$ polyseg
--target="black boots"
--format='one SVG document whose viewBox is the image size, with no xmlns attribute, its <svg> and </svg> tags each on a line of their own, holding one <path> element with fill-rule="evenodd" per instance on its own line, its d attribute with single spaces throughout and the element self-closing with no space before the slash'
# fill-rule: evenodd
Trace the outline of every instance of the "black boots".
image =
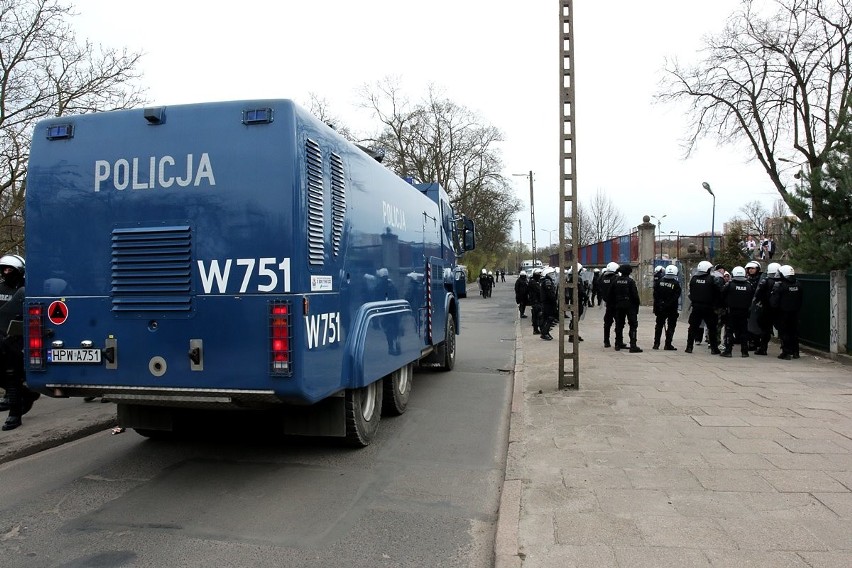
<svg viewBox="0 0 852 568">
<path fill-rule="evenodd" d="M 9 416 L 6 420 L 2 427 L 2 431 L 7 431 L 12 430 L 22 425 L 22 421 L 20 416 L 13 417 Z"/>
</svg>

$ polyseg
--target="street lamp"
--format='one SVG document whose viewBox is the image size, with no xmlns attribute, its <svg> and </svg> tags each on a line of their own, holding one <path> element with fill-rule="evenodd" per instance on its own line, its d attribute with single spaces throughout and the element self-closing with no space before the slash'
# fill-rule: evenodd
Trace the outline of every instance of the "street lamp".
<svg viewBox="0 0 852 568">
<path fill-rule="evenodd" d="M 648 217 L 653 219 L 657 222 L 658 238 L 660 241 L 660 258 L 661 260 L 663 255 L 662 251 L 661 228 L 662 220 L 668 215 L 665 214 L 658 218 L 652 215 Z M 654 254 L 656 254 L 656 246 L 655 248 Z"/>
<path fill-rule="evenodd" d="M 536 252 L 535 221 L 534 208 L 533 176 L 533 172 L 531 169 L 529 173 L 519 174 L 512 174 L 512 176 L 519 177 L 528 177 L 530 186 L 530 206 L 531 226 L 532 244 L 531 242 L 532 250 L 532 257 L 535 264 Z"/>
<path fill-rule="evenodd" d="M 557 231 L 557 229 L 550 230 L 546 229 L 539 229 L 539 230 L 550 233 L 549 234 L 549 247 L 552 247 L 552 233 Z"/>
<path fill-rule="evenodd" d="M 714 245 L 715 237 L 715 195 L 712 190 L 708 182 L 703 182 L 702 186 L 713 198 L 713 204 L 711 226 L 711 238 L 709 255 L 711 260 L 713 260 L 715 251 Z"/>
</svg>

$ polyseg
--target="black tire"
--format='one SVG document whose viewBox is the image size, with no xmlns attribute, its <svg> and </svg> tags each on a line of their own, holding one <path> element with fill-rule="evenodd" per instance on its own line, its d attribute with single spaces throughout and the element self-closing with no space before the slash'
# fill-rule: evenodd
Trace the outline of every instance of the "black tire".
<svg viewBox="0 0 852 568">
<path fill-rule="evenodd" d="M 139 428 L 134 428 L 137 434 L 150 439 L 155 440 L 166 440 L 171 439 L 175 437 L 175 433 L 173 431 L 163 430 L 158 430 Z"/>
<path fill-rule="evenodd" d="M 397 416 L 401 415 L 405 412 L 409 400 L 413 382 L 413 363 L 409 363 L 401 368 L 386 376 L 383 380 L 382 414 L 386 416 Z"/>
<path fill-rule="evenodd" d="M 345 394 L 346 432 L 345 438 L 348 445 L 355 447 L 365 447 L 371 443 L 378 429 L 382 409 L 383 381 L 380 379 L 367 386 L 355 389 L 346 389 Z"/>
<path fill-rule="evenodd" d="M 447 319 L 445 340 L 441 347 L 442 358 L 440 368 L 441 371 L 452 371 L 455 365 L 456 355 L 456 330 L 454 318 L 452 315 L 448 315 Z"/>
</svg>

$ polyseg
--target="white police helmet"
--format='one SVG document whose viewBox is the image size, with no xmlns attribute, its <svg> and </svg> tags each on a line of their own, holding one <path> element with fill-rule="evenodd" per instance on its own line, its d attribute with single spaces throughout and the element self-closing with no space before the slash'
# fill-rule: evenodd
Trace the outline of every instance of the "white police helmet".
<svg viewBox="0 0 852 568">
<path fill-rule="evenodd" d="M 767 274 L 770 276 L 775 276 L 781 266 L 779 263 L 775 262 L 771 263 L 767 266 Z"/>
<path fill-rule="evenodd" d="M 713 267 L 713 265 L 708 261 L 702 261 L 697 265 L 697 269 L 699 273 L 706 273 L 710 271 Z"/>
<path fill-rule="evenodd" d="M 744 267 L 737 266 L 732 269 L 731 273 L 732 279 L 745 279 L 746 275 L 746 271 Z"/>
<path fill-rule="evenodd" d="M 666 268 L 661 265 L 657 265 L 654 270 L 655 274 L 664 273 Z"/>
<path fill-rule="evenodd" d="M 795 276 L 795 271 L 793 267 L 789 265 L 784 265 L 779 267 L 778 271 L 785 279 L 790 277 Z"/>
<path fill-rule="evenodd" d="M 619 267 L 619 264 L 615 262 L 609 262 L 606 267 L 606 271 L 614 273 L 618 271 Z"/>
<path fill-rule="evenodd" d="M 23 276 L 25 272 L 25 261 L 21 256 L 13 254 L 8 254 L 0 257 L 0 268 L 7 266 L 13 268 L 19 272 Z"/>
<path fill-rule="evenodd" d="M 665 268 L 665 275 L 668 276 L 677 276 L 678 274 L 678 269 L 676 265 L 670 265 Z"/>
<path fill-rule="evenodd" d="M 756 268 L 759 273 L 761 270 L 761 266 L 759 262 L 755 261 L 749 261 L 745 266 L 746 270 L 750 268 Z"/>
</svg>

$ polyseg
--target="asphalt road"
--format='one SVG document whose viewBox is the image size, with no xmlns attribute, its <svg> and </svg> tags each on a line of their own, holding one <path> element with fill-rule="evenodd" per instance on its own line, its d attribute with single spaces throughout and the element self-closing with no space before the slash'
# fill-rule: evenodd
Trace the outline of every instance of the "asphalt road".
<svg viewBox="0 0 852 568">
<path fill-rule="evenodd" d="M 463 301 L 457 363 L 453 373 L 417 372 L 408 411 L 401 417 L 383 418 L 377 438 L 369 448 L 353 451 L 330 440 L 276 439 L 260 428 L 224 416 L 230 435 L 165 441 L 151 441 L 130 432 L 115 436 L 100 434 L 0 466 L 0 564 L 11 567 L 276 566 L 449 566 L 492 566 L 496 515 L 505 467 L 514 352 L 514 304 L 510 283 L 498 285 L 491 299 L 478 298 L 475 285 Z"/>
</svg>

